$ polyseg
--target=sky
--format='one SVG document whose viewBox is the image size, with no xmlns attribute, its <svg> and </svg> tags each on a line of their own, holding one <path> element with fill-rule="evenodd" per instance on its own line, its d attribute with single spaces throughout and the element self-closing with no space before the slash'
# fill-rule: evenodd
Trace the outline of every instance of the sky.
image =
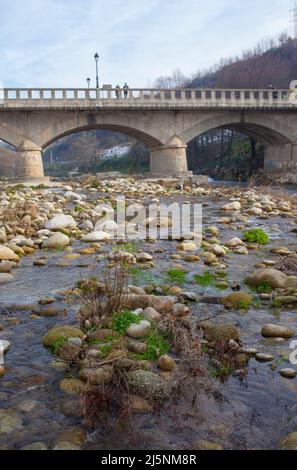
<svg viewBox="0 0 297 470">
<path fill-rule="evenodd" d="M 86 78 L 91 77 L 91 86 L 95 87 L 95 52 L 99 53 L 99 84 L 123 85 L 125 81 L 133 88 L 152 86 L 157 77 L 171 74 L 174 69 L 180 68 L 186 76 L 191 76 L 199 69 L 204 69 L 216 63 L 222 58 L 237 55 L 243 50 L 254 46 L 261 38 L 276 37 L 285 30 L 292 34 L 289 11 L 295 5 L 292 0 L 97 0 L 0 0 L 0 85 L 6 87 L 86 87 Z"/>
</svg>

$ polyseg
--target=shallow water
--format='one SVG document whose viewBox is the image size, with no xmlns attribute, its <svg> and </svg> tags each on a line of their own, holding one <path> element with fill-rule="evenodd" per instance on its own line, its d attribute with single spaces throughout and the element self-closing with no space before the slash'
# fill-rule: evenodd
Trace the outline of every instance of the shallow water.
<svg viewBox="0 0 297 470">
<path fill-rule="evenodd" d="M 59 291 L 72 286 L 77 281 L 91 273 L 97 273 L 99 277 L 103 261 L 97 260 L 94 255 L 85 255 L 75 260 L 63 260 L 65 253 L 40 251 L 22 259 L 11 283 L 0 286 L 0 322 L 4 327 L 0 337 L 11 341 L 12 347 L 5 357 L 6 374 L 0 380 L 0 416 L 3 409 L 22 419 L 19 428 L 13 432 L 0 434 L 0 447 L 18 449 L 31 442 L 42 441 L 51 449 L 62 433 L 74 427 L 84 429 L 87 438 L 82 448 L 103 449 L 145 448 L 150 449 L 190 449 L 193 442 L 203 439 L 217 442 L 227 449 L 276 449 L 280 438 L 297 429 L 297 411 L 295 407 L 297 394 L 297 381 L 282 378 L 278 370 L 285 367 L 292 367 L 287 361 L 290 340 L 280 344 L 261 338 L 261 328 L 266 323 L 283 323 L 297 327 L 296 311 L 281 309 L 279 315 L 268 307 L 252 308 L 246 313 L 225 310 L 221 305 L 199 304 L 194 308 L 199 319 L 218 313 L 216 321 L 233 323 L 240 329 L 242 343 L 274 355 L 277 370 L 272 371 L 270 364 L 260 363 L 251 358 L 245 380 L 230 376 L 224 383 L 216 380 L 213 385 L 217 394 L 198 391 L 196 407 L 190 406 L 194 394 L 190 390 L 187 396 L 155 414 L 137 415 L 131 424 L 124 416 L 120 421 L 111 416 L 107 421 L 103 420 L 91 428 L 81 417 L 72 417 L 65 413 L 65 404 L 73 403 L 74 398 L 64 395 L 59 389 L 59 381 L 66 375 L 49 367 L 54 356 L 42 346 L 41 339 L 48 329 L 58 324 L 75 324 L 76 305 L 66 301 Z M 228 259 L 228 280 L 232 283 L 242 283 L 245 277 L 261 259 L 275 259 L 269 251 L 272 246 L 286 246 L 296 251 L 296 234 L 291 233 L 290 218 L 275 217 L 268 220 L 251 219 L 250 226 L 261 226 L 271 235 L 272 243 L 256 252 L 251 251 L 248 256 L 229 254 Z M 204 266 L 202 261 L 195 263 L 169 259 L 168 253 L 175 252 L 175 242 L 161 241 L 154 244 L 144 242 L 139 244 L 142 250 L 154 254 L 155 267 L 133 281 L 138 284 L 154 282 L 159 278 L 168 284 L 165 271 L 175 263 L 182 264 L 189 273 L 183 289 L 211 296 L 221 296 L 233 291 L 229 289 L 224 291 L 209 287 L 203 289 L 191 280 L 193 274 L 213 269 Z M 56 297 L 55 307 L 59 307 L 61 313 L 58 317 L 40 318 L 32 314 L 32 309 L 25 309 L 25 305 L 37 305 L 40 298 L 49 296 Z M 204 207 L 204 225 L 214 225 L 221 212 L 216 209 L 225 202 L 209 199 L 209 206 Z M 220 228 L 223 242 L 242 233 L 222 224 Z M 33 260 L 44 255 L 50 257 L 46 267 L 33 266 Z M 276 223 L 282 230 L 278 233 L 272 229 Z M 104 251 L 110 251 L 112 243 L 105 245 Z M 73 246 L 73 251 L 82 245 L 78 243 Z M 154 252 L 158 248 L 163 248 L 165 252 Z M 67 266 L 58 266 L 61 261 L 66 262 Z"/>
</svg>

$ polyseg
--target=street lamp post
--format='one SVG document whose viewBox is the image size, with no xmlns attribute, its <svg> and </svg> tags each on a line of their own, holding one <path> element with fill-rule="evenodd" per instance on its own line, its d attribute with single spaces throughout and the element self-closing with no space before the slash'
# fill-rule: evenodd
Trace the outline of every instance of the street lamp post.
<svg viewBox="0 0 297 470">
<path fill-rule="evenodd" d="M 98 68 L 98 62 L 99 56 L 97 52 L 96 53 L 94 56 L 95 61 L 96 65 L 96 88 L 99 88 L 99 83 Z"/>
</svg>

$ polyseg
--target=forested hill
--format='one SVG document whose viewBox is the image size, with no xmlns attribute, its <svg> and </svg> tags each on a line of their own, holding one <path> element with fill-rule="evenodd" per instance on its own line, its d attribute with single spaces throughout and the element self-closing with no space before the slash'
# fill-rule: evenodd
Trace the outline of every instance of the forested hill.
<svg viewBox="0 0 297 470">
<path fill-rule="evenodd" d="M 228 59 L 222 60 L 219 65 L 208 71 L 203 73 L 198 73 L 189 83 L 190 87 L 201 88 L 266 88 L 272 85 L 277 88 L 289 88 L 290 82 L 297 79 L 297 39 L 289 38 L 282 34 L 277 41 L 273 40 L 269 40 L 265 44 L 261 43 L 253 50 L 244 52 L 240 58 Z"/>
</svg>

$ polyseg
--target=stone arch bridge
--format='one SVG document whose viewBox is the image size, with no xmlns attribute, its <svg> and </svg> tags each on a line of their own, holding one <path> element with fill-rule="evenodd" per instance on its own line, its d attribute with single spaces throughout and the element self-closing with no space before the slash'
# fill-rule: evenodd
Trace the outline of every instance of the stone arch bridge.
<svg viewBox="0 0 297 470">
<path fill-rule="evenodd" d="M 0 90 L 0 139 L 14 146 L 17 152 L 15 159 L 15 176 L 21 179 L 43 179 L 42 151 L 50 144 L 62 137 L 73 133 L 87 130 L 102 129 L 121 132 L 134 138 L 147 145 L 150 151 L 150 170 L 153 175 L 163 176 L 188 175 L 186 152 L 187 144 L 194 138 L 208 131 L 224 127 L 244 133 L 265 144 L 265 168 L 266 172 L 294 171 L 297 166 L 297 104 L 291 99 L 289 90 L 184 90 L 129 89 L 126 93 L 121 89 L 112 89 L 109 85 L 99 89 L 8 89 Z"/>
</svg>

